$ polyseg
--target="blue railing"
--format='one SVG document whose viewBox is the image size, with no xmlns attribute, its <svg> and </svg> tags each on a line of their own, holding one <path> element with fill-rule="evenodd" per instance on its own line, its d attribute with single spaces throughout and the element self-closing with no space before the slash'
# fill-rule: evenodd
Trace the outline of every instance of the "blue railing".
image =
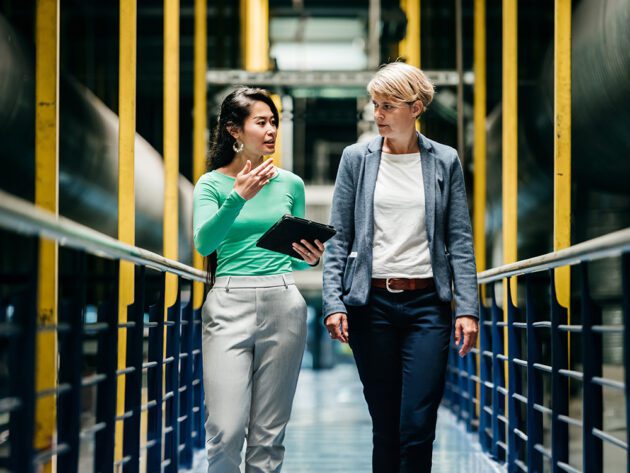
<svg viewBox="0 0 630 473">
<path fill-rule="evenodd" d="M 630 471 L 627 428 L 630 423 L 629 387 L 630 365 L 630 302 L 630 229 L 625 229 L 554 253 L 508 265 L 481 273 L 479 279 L 481 299 L 479 344 L 469 357 L 459 358 L 452 347 L 448 368 L 445 402 L 459 417 L 470 431 L 476 432 L 483 450 L 497 460 L 505 463 L 509 472 L 577 472 Z M 620 289 L 607 296 L 606 304 L 622 312 L 620 323 L 602 323 L 602 306 L 593 295 L 590 267 L 604 259 L 615 262 L 612 269 L 602 275 L 609 279 L 609 286 L 614 286 L 615 274 L 620 277 Z M 621 334 L 623 342 L 623 381 L 603 376 L 603 338 L 609 334 Z M 603 421 L 605 394 L 618 392 L 624 400 L 620 410 L 625 413 L 625 428 L 621 434 L 607 431 Z M 565 309 L 559 304 L 555 293 L 554 268 L 572 265 L 573 292 L 570 324 Z M 508 286 L 506 320 L 496 294 L 503 294 L 503 280 L 509 285 L 518 281 L 519 301 L 516 305 Z M 603 456 L 604 448 L 620 449 L 622 455 Z"/>
<path fill-rule="evenodd" d="M 4 228 L 3 241 L 14 241 L 15 245 L 3 248 L 3 266 L 10 269 L 12 260 L 20 263 L 0 277 L 0 432 L 4 437 L 0 446 L 0 471 L 31 473 L 53 456 L 57 456 L 57 471 L 68 473 L 88 471 L 119 471 L 138 473 L 143 462 L 149 472 L 175 472 L 192 466 L 193 451 L 205 447 L 204 415 L 201 366 L 201 309 L 192 310 L 192 281 L 205 281 L 206 273 L 139 248 L 124 244 L 98 232 L 37 208 L 30 203 L 0 192 L 0 227 Z M 58 323 L 37 325 L 37 267 L 38 235 L 60 242 Z M 52 389 L 37 392 L 35 384 L 37 334 L 43 330 L 56 332 L 58 343 L 58 384 Z M 56 433 L 58 442 L 50 448 L 35 450 L 35 400 L 51 396 L 57 397 Z M 135 262 L 135 301 L 127 307 L 127 323 L 118 323 L 118 273 L 120 260 Z M 177 301 L 163 315 L 166 272 L 178 275 Z M 119 329 L 126 329 L 126 367 L 118 369 Z M 117 382 L 125 375 L 124 414 L 116 416 Z M 117 422 L 123 422 L 122 459 L 115 460 L 115 431 Z M 17 251 L 17 259 L 9 256 Z"/>
</svg>

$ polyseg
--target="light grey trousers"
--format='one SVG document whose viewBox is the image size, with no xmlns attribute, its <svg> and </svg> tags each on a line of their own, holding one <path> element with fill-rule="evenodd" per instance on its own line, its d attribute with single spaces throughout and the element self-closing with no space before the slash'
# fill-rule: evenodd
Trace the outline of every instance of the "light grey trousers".
<svg viewBox="0 0 630 473">
<path fill-rule="evenodd" d="M 306 303 L 295 285 L 291 274 L 271 276 L 235 276 L 218 278 L 203 306 L 203 377 L 207 415 L 206 424 L 206 443 L 208 459 L 208 473 L 239 473 L 243 440 L 247 438 L 245 465 L 247 473 L 280 472 L 284 455 L 283 439 L 286 425 L 289 419 L 306 340 Z"/>
</svg>

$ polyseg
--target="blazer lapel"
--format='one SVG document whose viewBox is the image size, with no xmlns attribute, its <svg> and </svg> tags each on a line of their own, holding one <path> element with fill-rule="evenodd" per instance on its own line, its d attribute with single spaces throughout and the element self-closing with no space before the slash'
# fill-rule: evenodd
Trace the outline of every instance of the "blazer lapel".
<svg viewBox="0 0 630 473">
<path fill-rule="evenodd" d="M 425 198 L 425 219 L 427 235 L 430 244 L 432 243 L 434 234 L 435 224 L 435 207 L 436 203 L 435 190 L 435 163 L 434 158 L 431 152 L 432 145 L 427 142 L 421 134 L 419 134 L 419 146 L 421 157 L 421 161 Z"/>
<path fill-rule="evenodd" d="M 375 187 L 379 169 L 381 157 L 382 141 L 382 137 L 378 137 L 371 141 L 368 147 L 368 153 L 365 158 L 363 182 L 365 193 L 364 204 L 365 202 L 365 221 L 370 223 L 367 227 L 367 233 L 368 243 L 372 244 L 373 238 L 373 227 L 372 223 L 374 218 L 374 206 L 373 208 Z"/>
</svg>

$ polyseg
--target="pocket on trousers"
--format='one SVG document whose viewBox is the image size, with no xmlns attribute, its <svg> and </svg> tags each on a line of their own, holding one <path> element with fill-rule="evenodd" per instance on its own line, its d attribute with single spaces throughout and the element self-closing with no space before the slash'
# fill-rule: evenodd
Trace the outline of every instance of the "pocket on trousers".
<svg viewBox="0 0 630 473">
<path fill-rule="evenodd" d="M 289 323 L 288 325 L 290 332 L 301 336 L 306 334 L 307 310 L 307 305 L 304 298 L 296 286 L 292 285 L 289 289 L 290 304 L 287 304 L 290 308 L 287 315 L 289 319 Z"/>
<path fill-rule="evenodd" d="M 346 266 L 344 272 L 342 281 L 343 285 L 342 292 L 344 295 L 349 293 L 351 288 L 356 266 L 356 256 L 351 256 L 347 258 Z"/>
</svg>

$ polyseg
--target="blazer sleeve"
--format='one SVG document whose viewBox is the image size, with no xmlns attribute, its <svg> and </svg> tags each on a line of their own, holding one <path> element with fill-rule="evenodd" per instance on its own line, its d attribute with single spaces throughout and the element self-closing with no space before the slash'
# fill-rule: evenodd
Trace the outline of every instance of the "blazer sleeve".
<svg viewBox="0 0 630 473">
<path fill-rule="evenodd" d="M 476 268 L 471 225 L 466 196 L 463 171 L 459 158 L 455 156 L 451 165 L 450 180 L 450 193 L 447 216 L 446 243 L 453 275 L 454 296 L 456 307 L 455 317 L 467 315 L 479 318 L 479 307 Z"/>
<path fill-rule="evenodd" d="M 348 147 L 343 152 L 335 182 L 332 204 L 330 224 L 338 231 L 325 245 L 323 269 L 323 313 L 324 319 L 330 315 L 337 312 L 348 313 L 342 300 L 343 278 L 348 256 L 352 247 L 354 236 L 354 214 L 356 190 L 356 186 L 348 153 Z"/>
</svg>

